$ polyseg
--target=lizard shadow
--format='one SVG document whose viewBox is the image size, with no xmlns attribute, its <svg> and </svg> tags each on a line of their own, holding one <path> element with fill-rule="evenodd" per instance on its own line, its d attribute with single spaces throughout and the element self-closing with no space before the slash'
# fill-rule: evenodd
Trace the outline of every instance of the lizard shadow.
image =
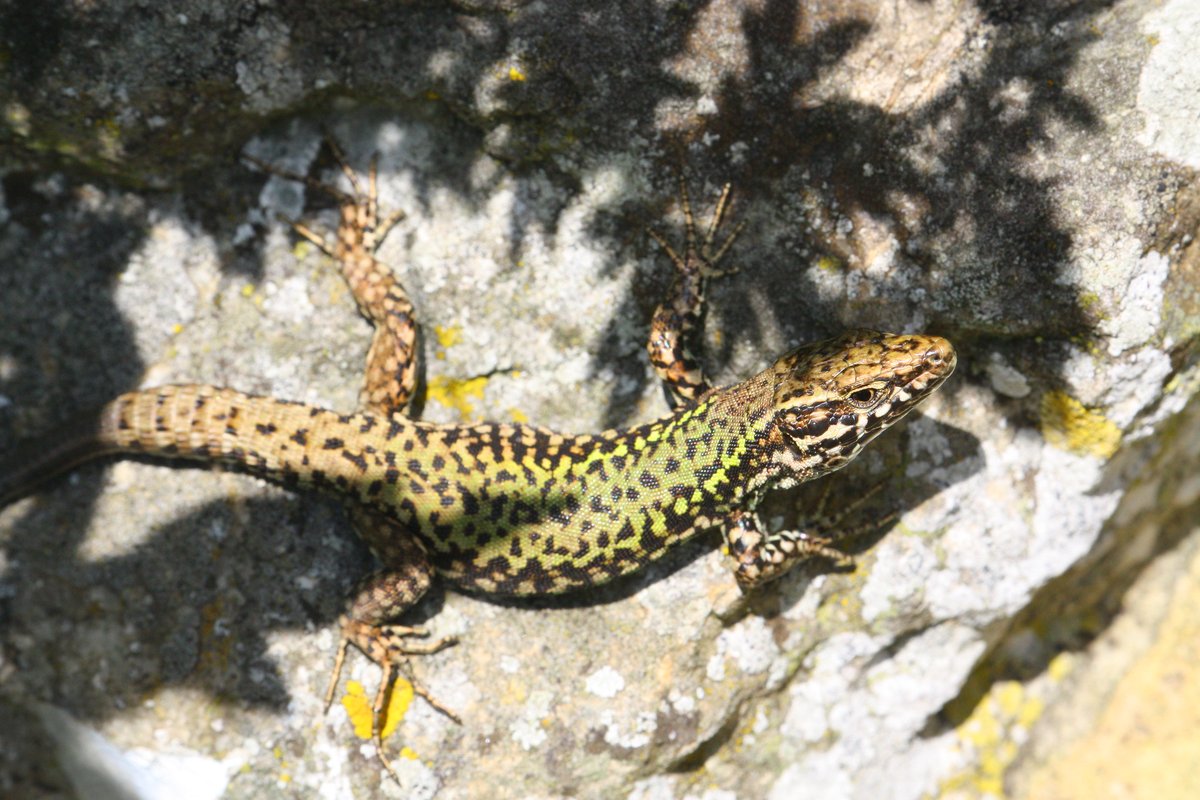
<svg viewBox="0 0 1200 800">
<path fill-rule="evenodd" d="M 137 486 L 118 487 L 117 493 L 136 496 L 144 520 L 165 519 L 134 545 L 106 543 L 113 551 L 93 558 L 46 540 L 45 530 L 86 531 L 92 508 L 55 502 L 63 494 L 96 496 L 106 480 L 99 463 L 80 469 L 70 486 L 50 486 L 12 526 L 7 551 L 22 568 L 6 579 L 7 617 L 20 619 L 20 628 L 7 631 L 9 657 L 22 667 L 21 683 L 28 694 L 60 705 L 83 718 L 101 718 L 139 704 L 164 687 L 201 688 L 208 696 L 280 710 L 291 700 L 269 637 L 276 633 L 325 627 L 336 621 L 355 582 L 373 568 L 373 557 L 354 532 L 336 502 L 311 495 L 255 496 L 251 485 L 226 501 L 207 502 L 183 515 L 173 514 L 170 499 L 145 501 Z M 136 458 L 139 477 L 149 464 L 165 473 L 160 478 L 165 484 L 195 480 L 187 473 L 210 470 Z M 405 622 L 420 622 L 437 614 L 443 597 L 436 589 L 406 615 Z M 91 535 L 104 541 L 103 531 Z"/>
<path fill-rule="evenodd" d="M 0 579 L 0 642 L 6 661 L 19 669 L 3 677 L 6 696 L 56 702 L 81 717 L 102 718 L 136 705 L 161 686 L 194 685 L 219 696 L 282 708 L 288 699 L 263 637 L 273 628 L 325 623 L 355 579 L 334 590 L 320 574 L 316 584 L 330 594 L 331 608 L 313 600 L 304 613 L 225 559 L 256 558 L 288 588 L 304 578 L 304 572 L 282 570 L 297 523 L 286 519 L 287 501 L 246 503 L 236 520 L 221 503 L 169 516 L 169 521 L 131 509 L 118 517 L 140 522 L 114 533 L 94 529 L 99 495 L 108 493 L 100 468 L 90 466 L 48 486 L 21 509 L 3 509 L 3 573 Z M 36 433 L 83 425 L 102 403 L 143 381 L 147 366 L 141 354 L 163 348 L 167 331 L 136 329 L 130 311 L 163 303 L 178 309 L 190 289 L 184 269 L 177 272 L 179 297 L 162 297 L 139 285 L 139 270 L 153 258 L 142 253 L 154 214 L 168 217 L 176 209 L 170 203 L 90 182 L 86 176 L 62 172 L 40 180 L 30 173 L 10 172 L 2 179 L 6 218 L 0 245 L 5 267 L 0 272 L 0 397 L 16 401 L 0 403 L 0 455 L 15 455 L 14 442 Z M 267 551 L 216 534 L 240 523 L 262 530 Z M 346 552 L 370 560 L 366 550 L 352 535 Z M 130 547 L 126 540 L 148 527 L 147 537 Z M 230 596 L 237 598 L 231 613 L 221 611 Z M 171 502 L 170 491 L 146 505 Z M 63 252 L 74 254 L 63 264 L 57 262 Z"/>
<path fill-rule="evenodd" d="M 1091 101 L 1067 88 L 1071 70 L 1095 35 L 1085 23 L 1112 3 L 1100 0 L 1066 8 L 1015 9 L 999 3 L 979 2 L 981 14 L 993 25 L 989 48 L 970 75 L 935 86 L 929 98 L 894 111 L 890 105 L 840 96 L 807 98 L 820 76 L 843 61 L 873 30 L 869 20 L 848 20 L 797 38 L 807 21 L 800 4 L 773 0 L 742 14 L 749 67 L 727 79 L 716 97 L 716 110 L 692 135 L 715 144 L 688 150 L 689 170 L 736 186 L 735 207 L 751 225 L 735 255 L 742 274 L 713 284 L 708 293 L 726 331 L 738 332 L 707 343 L 714 374 L 733 359 L 738 344 L 762 346 L 769 330 L 787 343 L 822 338 L 851 325 L 895 331 L 903 320 L 922 319 L 921 329 L 949 337 L 959 349 L 964 373 L 941 390 L 953 394 L 962 380 L 979 381 L 975 352 L 999 353 L 1039 379 L 1058 386 L 1067 358 L 1060 344 L 1096 327 L 1085 301 L 1057 277 L 1070 266 L 1071 235 L 1054 216 L 1054 179 L 1033 176 L 1025 165 L 1030 151 L 1050 144 L 1057 126 L 1094 131 L 1101 123 Z M 619 328 L 628 319 L 648 319 L 670 271 L 656 266 L 650 290 L 634 285 L 615 316 L 592 366 L 598 371 L 620 365 L 624 384 L 607 409 L 605 424 L 619 425 L 631 399 L 641 396 L 651 376 L 623 343 Z M 902 248 L 890 269 L 871 269 L 868 290 L 857 290 L 854 281 L 878 254 L 869 239 L 875 226 L 893 235 Z M 1025 40 L 1034 22 L 1049 29 L 1062 22 L 1058 47 L 1031 50 Z M 1035 412 L 1035 395 L 1006 409 L 1015 424 L 1025 424 Z M 939 161 L 933 171 L 911 145 L 925 141 Z M 1027 85 L 1031 93 L 1017 105 L 1008 94 Z M 819 261 L 828 263 L 824 274 L 806 268 Z M 1035 357 L 1027 351 L 1031 339 L 1039 342 Z M 830 295 L 830 282 L 848 291 Z M 669 175 L 677 165 L 668 163 L 661 172 Z M 798 262 L 780 264 L 781 253 Z"/>
<path fill-rule="evenodd" d="M 0 454 L 7 455 L 17 438 L 65 424 L 80 407 L 95 406 L 134 383 L 145 368 L 137 334 L 118 293 L 122 272 L 148 238 L 142 198 L 115 187 L 96 186 L 69 171 L 41 173 L 13 169 L 0 178 L 0 362 Z M 45 554 L 32 562 L 70 563 L 85 538 L 85 524 L 38 524 L 12 509 L 0 509 L 7 523 L 0 525 L 0 652 L 0 695 L 13 718 L 0 727 L 0 751 L 7 753 L 0 774 L 14 765 L 18 787 L 26 763 L 20 756 L 28 755 L 30 764 L 45 742 L 40 740 L 41 727 L 9 701 L 50 698 L 94 680 L 98 665 L 79 661 L 71 638 L 53 638 L 64 629 L 58 620 L 39 611 L 34 587 L 55 584 L 56 576 L 31 569 L 30 553 Z M 71 487 L 65 512 L 86 524 L 100 487 L 85 480 Z M 56 675 L 55 661 L 42 658 L 51 653 L 75 664 L 78 679 L 53 689 L 33 685 L 45 677 Z M 30 637 L 29 613 L 39 617 L 53 644 L 44 654 L 25 649 L 25 645 L 48 636 Z M 101 643 L 101 662 L 116 652 Z M 72 602 L 82 608 L 84 592 L 78 591 Z M 11 786 L 9 773 L 0 782 Z"/>
</svg>

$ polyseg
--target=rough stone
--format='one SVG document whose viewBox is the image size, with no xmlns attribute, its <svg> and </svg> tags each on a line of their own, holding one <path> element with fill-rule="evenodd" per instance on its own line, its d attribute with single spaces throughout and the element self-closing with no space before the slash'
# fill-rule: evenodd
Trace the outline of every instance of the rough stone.
<svg viewBox="0 0 1200 800">
<path fill-rule="evenodd" d="M 321 704 L 342 597 L 371 563 L 335 502 L 290 494 L 245 476 L 138 461 L 89 465 L 0 513 L 0 794 L 19 798 L 88 797 L 100 773 L 115 796 L 296 797 L 975 798 L 1051 785 L 1033 770 L 1086 731 L 1060 724 L 1079 704 L 1076 681 L 1109 645 L 1128 586 L 1174 547 L 1194 548 L 1200 500 L 1200 182 L 1196 178 L 1200 19 L 1191 0 L 1013 3 L 576 2 L 314 3 L 119 0 L 103 4 L 9 3 L 0 13 L 0 449 L 58 427 L 122 390 L 169 382 L 208 382 L 350 410 L 355 404 L 369 334 L 327 258 L 294 237 L 278 215 L 329 228 L 333 209 L 302 186 L 255 172 L 242 155 L 342 180 L 319 147 L 326 129 L 361 168 L 377 153 L 383 206 L 409 212 L 381 251 L 413 295 L 423 326 L 425 419 L 521 419 L 576 432 L 645 421 L 666 410 L 642 351 L 649 318 L 670 273 L 641 226 L 679 231 L 671 200 L 682 164 L 696 202 L 709 204 L 724 180 L 737 185 L 734 213 L 750 224 L 734 255 L 742 271 L 713 285 L 704 343 L 712 373 L 725 383 L 753 373 L 790 345 L 856 326 L 943 333 L 959 347 L 960 372 L 930 404 L 831 481 L 831 510 L 883 480 L 886 485 L 850 522 L 897 517 L 850 540 L 859 568 L 843 574 L 812 565 L 749 599 L 738 594 L 713 535 L 701 536 L 645 575 L 581 596 L 518 604 L 436 591 L 412 617 L 464 643 L 418 663 L 429 688 L 465 718 L 461 727 L 399 691 L 390 748 L 402 784 L 384 776 L 360 725 L 378 675 L 360 656 L 349 660 L 347 689 L 325 716 Z M 776 494 L 765 507 L 773 526 L 792 525 L 822 494 L 820 486 Z"/>
</svg>

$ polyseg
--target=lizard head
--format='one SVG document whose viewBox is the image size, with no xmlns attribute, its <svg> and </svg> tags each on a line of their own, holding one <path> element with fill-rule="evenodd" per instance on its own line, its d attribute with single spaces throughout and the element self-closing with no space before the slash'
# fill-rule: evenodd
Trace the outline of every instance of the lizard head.
<svg viewBox="0 0 1200 800">
<path fill-rule="evenodd" d="M 799 480 L 807 480 L 843 467 L 872 439 L 926 399 L 952 372 L 956 363 L 955 349 L 945 338 L 925 335 L 897 335 L 865 330 L 851 330 L 834 339 L 803 346 L 779 358 L 774 365 L 774 420 L 784 445 L 774 454 L 774 461 Z"/>
</svg>

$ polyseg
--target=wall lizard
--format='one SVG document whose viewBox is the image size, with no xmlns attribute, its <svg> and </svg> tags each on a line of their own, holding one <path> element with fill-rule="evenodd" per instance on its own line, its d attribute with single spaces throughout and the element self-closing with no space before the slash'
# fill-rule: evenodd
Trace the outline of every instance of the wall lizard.
<svg viewBox="0 0 1200 800">
<path fill-rule="evenodd" d="M 847 464 L 864 445 L 928 397 L 954 371 L 955 349 L 942 337 L 855 330 L 787 352 L 761 373 L 728 388 L 713 388 L 687 345 L 699 324 L 707 280 L 730 272 L 720 265 L 742 226 L 716 244 L 731 192 L 726 185 L 703 235 L 698 234 L 684 183 L 680 190 L 686 237 L 682 253 L 650 230 L 676 269 L 670 290 L 652 318 L 647 350 L 676 410 L 649 424 L 590 435 L 568 435 L 521 423 L 429 424 L 403 415 L 415 385 L 417 363 L 415 310 L 401 284 L 374 254 L 402 213 L 379 217 L 374 159 L 364 188 L 332 140 L 329 144 L 349 183 L 350 192 L 255 161 L 257 166 L 334 196 L 341 216 L 334 243 L 298 222 L 293 227 L 337 262 L 362 314 L 375 325 L 358 412 L 345 413 L 214 386 L 176 385 L 122 394 L 90 418 L 88 430 L 62 434 L 0 459 L 0 508 L 31 492 L 43 481 L 93 457 L 122 453 L 221 463 L 289 487 L 325 491 L 343 499 L 356 529 L 383 565 L 356 586 L 340 621 L 341 641 L 325 700 L 328 709 L 350 644 L 384 669 L 374 704 L 373 736 L 380 762 L 395 777 L 379 738 L 386 694 L 410 655 L 432 653 L 454 640 L 423 640 L 426 630 L 390 623 L 421 599 L 436 575 L 458 589 L 498 595 L 544 595 L 586 588 L 642 568 L 697 532 L 717 526 L 723 533 L 737 583 L 747 591 L 781 575 L 809 556 L 850 563 L 831 537 L 808 531 L 766 531 L 755 510 L 763 491 L 817 478 Z M 414 690 L 443 712 L 455 717 L 414 680 Z"/>
</svg>

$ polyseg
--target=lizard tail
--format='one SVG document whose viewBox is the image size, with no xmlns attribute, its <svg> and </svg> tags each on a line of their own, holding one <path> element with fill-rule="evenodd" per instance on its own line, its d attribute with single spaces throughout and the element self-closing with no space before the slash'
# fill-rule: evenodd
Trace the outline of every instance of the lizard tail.
<svg viewBox="0 0 1200 800">
<path fill-rule="evenodd" d="M 380 421 L 366 415 L 344 415 L 307 405 L 244 394 L 230 389 L 201 385 L 179 385 L 122 394 L 94 414 L 44 440 L 35 441 L 0 460 L 0 508 L 36 489 L 39 485 L 85 461 L 111 454 L 134 454 L 228 465 L 290 487 L 307 486 L 345 491 L 354 482 L 360 481 L 364 470 L 363 454 L 355 452 L 352 445 L 361 430 Z"/>
<path fill-rule="evenodd" d="M 22 445 L 0 460 L 0 509 L 31 492 L 46 481 L 78 464 L 103 455 L 106 451 L 96 437 L 97 421 L 94 417 L 77 419 L 45 438 Z"/>
</svg>

